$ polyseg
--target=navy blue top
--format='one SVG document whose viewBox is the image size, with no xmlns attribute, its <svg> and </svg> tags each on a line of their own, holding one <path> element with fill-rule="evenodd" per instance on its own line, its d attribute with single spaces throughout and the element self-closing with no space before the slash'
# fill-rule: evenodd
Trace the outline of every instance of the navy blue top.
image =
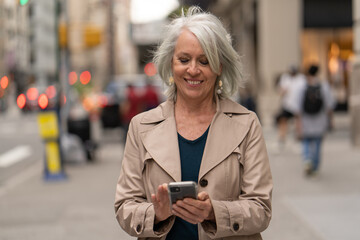
<svg viewBox="0 0 360 240">
<path fill-rule="evenodd" d="M 198 182 L 198 177 L 202 158 L 207 138 L 209 127 L 202 136 L 195 140 L 188 140 L 184 138 L 178 133 L 178 139 L 180 155 L 181 165 L 181 175 L 182 181 L 191 181 Z M 182 240 L 186 239 L 191 240 L 198 240 L 198 229 L 196 224 L 192 224 L 180 218 L 176 217 L 175 222 L 166 239 L 169 240 Z"/>
</svg>

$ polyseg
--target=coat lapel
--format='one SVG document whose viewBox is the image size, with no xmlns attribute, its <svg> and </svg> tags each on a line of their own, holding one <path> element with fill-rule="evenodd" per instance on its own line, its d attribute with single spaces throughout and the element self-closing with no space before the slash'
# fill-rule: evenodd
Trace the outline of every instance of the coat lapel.
<svg viewBox="0 0 360 240">
<path fill-rule="evenodd" d="M 176 124 L 174 116 L 174 106 L 172 102 L 167 101 L 161 106 L 162 108 L 161 115 L 159 112 L 156 116 L 144 118 L 141 124 L 152 124 L 158 122 L 154 127 L 148 130 L 141 133 L 141 137 L 144 145 L 146 149 L 154 160 L 156 161 L 158 165 L 172 177 L 174 181 L 181 181 L 181 173 L 180 158 L 177 135 Z"/>
<path fill-rule="evenodd" d="M 249 111 L 235 103 L 229 100 L 217 100 L 217 110 L 210 127 L 199 173 L 199 179 L 224 160 L 225 160 L 244 139 L 248 131 L 248 117 L 243 117 L 244 121 L 233 120 L 229 115 L 234 114 L 239 114 L 248 115 Z M 165 101 L 157 111 L 153 111 L 151 115 L 145 115 L 141 123 L 146 124 L 155 125 L 140 133 L 144 146 L 150 155 L 158 164 L 158 165 L 172 177 L 174 181 L 181 181 L 181 166 L 175 117 L 174 114 L 174 104 L 170 101 Z"/>
<path fill-rule="evenodd" d="M 207 173 L 221 162 L 226 159 L 244 139 L 248 131 L 248 117 L 243 117 L 244 121 L 243 122 L 235 120 L 231 118 L 231 114 L 244 114 L 248 115 L 250 112 L 241 107 L 240 110 L 238 106 L 233 109 L 228 107 L 234 104 L 226 100 L 222 100 L 222 103 L 218 104 L 219 107 L 210 127 L 206 145 L 205 147 L 201 165 L 199 175 L 199 180 Z M 225 113 L 229 113 L 229 116 Z"/>
</svg>

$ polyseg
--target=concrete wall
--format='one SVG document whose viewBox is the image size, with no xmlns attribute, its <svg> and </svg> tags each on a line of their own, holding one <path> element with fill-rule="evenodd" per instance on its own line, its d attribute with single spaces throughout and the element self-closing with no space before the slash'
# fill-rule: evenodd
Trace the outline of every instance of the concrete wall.
<svg viewBox="0 0 360 240">
<path fill-rule="evenodd" d="M 0 3 L 0 72 L 7 72 L 16 68 L 19 72 L 20 71 L 26 72 L 30 70 L 29 57 L 29 34 L 30 30 L 28 16 L 28 4 L 24 6 L 20 6 L 16 1 L 6 0 L 1 0 Z"/>
<path fill-rule="evenodd" d="M 0 0 L 0 77 L 5 74 L 5 63 L 4 58 L 5 60 L 5 15 L 5 7 L 3 1 L 4 0 Z"/>
<path fill-rule="evenodd" d="M 138 70 L 137 65 L 138 61 L 137 56 L 138 56 L 137 51 L 134 44 L 131 39 L 130 34 L 130 0 L 116 0 L 115 3 L 115 25 L 115 51 L 116 67 L 115 71 L 116 75 L 121 74 L 132 74 L 137 73 Z"/>
<path fill-rule="evenodd" d="M 129 36 L 130 30 L 130 19 L 129 12 L 130 0 L 113 0 L 113 24 L 112 35 L 110 34 L 109 23 L 109 15 L 108 5 L 111 1 L 91 0 L 79 0 L 75 1 L 67 0 L 69 19 L 69 46 L 71 53 L 71 61 L 72 69 L 69 70 L 78 72 L 91 69 L 95 86 L 102 88 L 106 83 L 110 81 L 109 71 L 110 57 L 114 56 L 114 74 L 133 73 L 137 71 L 136 50 Z M 83 34 L 83 30 L 84 26 L 89 24 L 97 27 L 102 30 L 102 42 L 97 46 L 90 48 L 84 47 Z M 113 37 L 113 53 L 109 52 L 110 37 Z"/>
<path fill-rule="evenodd" d="M 255 37 L 255 26 L 256 14 L 254 6 L 256 0 L 243 0 L 239 1 L 223 0 L 219 0 L 210 4 L 210 11 L 216 15 L 219 16 L 224 25 L 232 36 L 233 45 L 240 55 L 242 60 L 243 76 L 245 81 L 244 88 L 239 88 L 240 94 L 233 97 L 237 100 L 239 96 L 244 98 L 250 95 L 256 99 L 258 95 L 259 82 L 257 76 L 256 48 Z"/>
<path fill-rule="evenodd" d="M 70 58 L 71 65 L 69 71 L 76 71 L 79 75 L 83 70 L 91 70 L 93 84 L 97 87 L 101 88 L 103 83 L 106 79 L 108 67 L 107 46 L 107 34 L 106 36 L 107 24 L 106 5 L 99 1 L 91 1 L 83 0 L 73 1 L 67 0 L 68 20 L 68 37 L 69 41 L 68 41 L 71 59 Z M 84 28 L 89 25 L 97 27 L 99 29 L 103 32 L 102 37 L 102 42 L 97 46 L 90 48 L 85 48 L 83 33 Z"/>
<path fill-rule="evenodd" d="M 272 120 L 272 116 L 278 108 L 279 102 L 278 96 L 274 90 L 274 82 L 276 77 L 287 69 L 291 65 L 300 65 L 301 61 L 300 44 L 300 35 L 302 19 L 301 18 L 301 11 L 302 7 L 301 0 L 258 0 L 258 57 L 260 84 L 259 86 L 262 93 L 259 98 L 260 110 L 263 114 L 263 121 L 265 124 Z"/>
</svg>

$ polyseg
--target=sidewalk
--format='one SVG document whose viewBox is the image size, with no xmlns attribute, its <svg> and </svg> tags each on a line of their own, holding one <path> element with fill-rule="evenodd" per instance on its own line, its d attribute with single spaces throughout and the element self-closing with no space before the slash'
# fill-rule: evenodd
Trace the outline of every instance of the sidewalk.
<svg viewBox="0 0 360 240">
<path fill-rule="evenodd" d="M 113 206 L 116 182 L 119 172 L 122 155 L 122 147 L 119 143 L 112 141 L 103 141 L 98 154 L 98 161 L 93 164 L 75 165 L 66 166 L 68 180 L 60 182 L 44 182 L 42 178 L 42 161 L 6 186 L 0 186 L 0 240 L 26 239 L 31 240 L 58 240 L 62 239 L 73 240 L 86 239 L 127 240 L 134 239 L 122 231 L 116 221 Z M 335 131 L 326 137 L 323 152 L 323 161 L 320 174 L 313 178 L 305 178 L 303 174 L 299 143 L 295 141 L 289 141 L 286 149 L 279 154 L 276 150 L 276 131 L 271 126 L 263 128 L 268 148 L 274 181 L 273 204 L 273 219 L 269 227 L 263 234 L 263 238 L 267 240 L 336 240 L 340 239 L 355 240 L 360 236 L 360 228 L 356 226 L 360 221 L 360 173 L 360 150 L 352 149 L 349 138 L 349 120 L 346 116 L 340 115 L 335 118 Z"/>
<path fill-rule="evenodd" d="M 359 239 L 360 231 L 358 225 L 360 221 L 360 173 L 360 149 L 354 149 L 350 142 L 350 121 L 347 114 L 335 114 L 335 130 L 326 136 L 323 147 L 322 162 L 319 174 L 312 178 L 306 178 L 303 173 L 303 167 L 301 157 L 301 144 L 291 139 L 286 148 L 279 154 L 276 148 L 276 134 L 274 128 L 264 128 L 270 159 L 274 181 L 273 204 L 273 218 L 269 228 L 263 234 L 264 239 L 271 240 L 285 239 L 290 240 L 336 240 L 343 239 L 352 240 Z"/>
<path fill-rule="evenodd" d="M 25 177 L 21 176 L 14 180 L 6 186 L 2 186 L 2 194 L 0 190 L 0 240 L 7 240 L 23 239 L 32 240 L 79 240 L 83 239 L 92 240 L 104 239 L 109 240 L 128 240 L 133 239 L 123 232 L 116 220 L 113 206 L 115 193 L 115 188 L 120 168 L 122 153 L 122 145 L 115 142 L 108 142 L 102 146 L 98 153 L 98 161 L 92 164 L 74 165 L 67 166 L 65 171 L 68 176 L 68 180 L 59 182 L 45 182 L 42 178 L 42 162 L 28 170 L 24 173 Z"/>
</svg>

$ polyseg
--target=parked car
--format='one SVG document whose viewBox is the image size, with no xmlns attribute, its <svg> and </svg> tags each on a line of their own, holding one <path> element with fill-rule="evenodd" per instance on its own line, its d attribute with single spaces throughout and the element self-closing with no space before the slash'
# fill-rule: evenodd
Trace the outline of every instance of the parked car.
<svg viewBox="0 0 360 240">
<path fill-rule="evenodd" d="M 25 91 L 17 96 L 17 104 L 20 109 L 25 112 L 42 110 L 43 109 L 53 109 L 57 107 L 59 96 L 58 97 L 59 92 L 56 86 L 54 85 L 43 86 L 39 86 L 33 85 L 34 86 L 29 86 Z"/>
</svg>

